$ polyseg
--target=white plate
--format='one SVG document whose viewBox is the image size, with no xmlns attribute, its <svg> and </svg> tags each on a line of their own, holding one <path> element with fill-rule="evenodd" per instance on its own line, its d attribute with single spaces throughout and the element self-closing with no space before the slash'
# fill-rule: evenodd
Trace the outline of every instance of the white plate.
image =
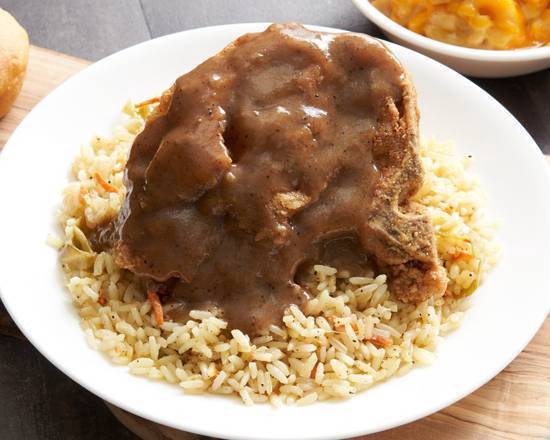
<svg viewBox="0 0 550 440">
<path fill-rule="evenodd" d="M 499 238 L 504 246 L 504 257 L 485 284 L 476 292 L 462 328 L 445 339 L 434 366 L 418 369 L 401 378 L 393 379 L 347 401 L 277 409 L 265 404 L 248 408 L 234 400 L 209 396 L 186 396 L 179 388 L 129 375 L 124 367 L 117 367 L 87 345 L 57 267 L 56 252 L 45 245 L 46 234 L 55 230 L 55 212 L 72 162 L 79 149 L 96 132 L 108 133 L 126 99 L 140 100 L 151 97 L 168 87 L 176 78 L 243 33 L 265 29 L 265 24 L 241 24 L 199 29 L 152 40 L 110 56 L 71 78 L 36 106 L 11 137 L 0 159 L 0 288 L 4 304 L 24 334 L 59 369 L 96 395 L 130 412 L 174 428 L 219 437 L 249 439 L 318 439 L 341 438 L 379 431 L 418 419 L 449 405 L 485 383 L 509 363 L 530 340 L 548 313 L 550 285 L 550 177 L 541 153 L 529 135 L 507 111 L 482 90 L 453 71 L 421 55 L 395 45 L 389 45 L 412 74 L 417 87 L 424 135 L 456 140 L 461 151 L 471 153 L 491 201 L 491 209 L 502 221 Z"/>
</svg>

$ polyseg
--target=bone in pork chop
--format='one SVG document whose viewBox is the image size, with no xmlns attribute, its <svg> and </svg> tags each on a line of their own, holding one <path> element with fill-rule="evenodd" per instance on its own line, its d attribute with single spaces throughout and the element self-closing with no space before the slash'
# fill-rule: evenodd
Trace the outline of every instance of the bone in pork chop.
<svg viewBox="0 0 550 440">
<path fill-rule="evenodd" d="M 265 32 L 244 35 L 213 57 L 181 77 L 163 97 L 160 108 L 133 144 L 126 171 L 127 199 L 116 223 L 115 244 L 116 261 L 123 267 L 162 285 L 163 303 L 172 304 L 173 316 L 193 308 L 219 306 L 230 325 L 254 333 L 280 319 L 285 308 L 291 303 L 302 304 L 308 295 L 295 279 L 298 267 L 321 260 L 335 241 L 357 255 L 358 261 L 366 257 L 389 276 L 390 289 L 400 301 L 415 302 L 445 293 L 446 275 L 438 260 L 431 226 L 425 214 L 409 200 L 421 186 L 423 174 L 418 152 L 418 116 L 414 88 L 405 70 L 383 44 L 365 35 L 323 33 L 292 25 L 271 25 Z"/>
</svg>

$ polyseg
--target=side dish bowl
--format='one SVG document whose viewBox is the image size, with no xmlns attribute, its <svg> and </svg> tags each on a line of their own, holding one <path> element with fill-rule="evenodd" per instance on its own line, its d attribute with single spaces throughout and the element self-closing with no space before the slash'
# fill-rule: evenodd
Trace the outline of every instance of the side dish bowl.
<svg viewBox="0 0 550 440">
<path fill-rule="evenodd" d="M 542 70 L 550 67 L 550 46 L 526 48 L 511 50 L 492 50 L 476 49 L 453 45 L 434 40 L 414 32 L 402 26 L 389 18 L 380 11 L 368 0 L 352 0 L 357 8 L 371 21 L 379 27 L 391 40 L 424 54 L 440 62 L 465 75 L 476 77 L 496 78 L 517 76 Z"/>
<path fill-rule="evenodd" d="M 372 388 L 350 400 L 320 403 L 304 407 L 290 406 L 276 409 L 268 405 L 243 406 L 240 402 L 217 397 L 186 395 L 177 387 L 129 375 L 125 367 L 117 366 L 88 346 L 58 269 L 57 252 L 45 244 L 48 234 L 57 233 L 55 217 L 74 157 L 95 133 L 106 134 L 114 127 L 118 113 L 128 99 L 140 101 L 157 95 L 179 77 L 244 33 L 262 31 L 268 24 L 256 23 L 204 28 L 170 35 L 131 47 L 96 63 L 71 78 L 37 105 L 14 132 L 0 157 L 0 288 L 2 302 L 30 342 L 60 370 L 102 399 L 142 417 L 179 429 L 221 438 L 242 439 L 339 439 L 377 432 L 418 419 L 447 406 L 477 389 L 501 371 L 528 343 L 546 317 L 550 304 L 550 280 L 547 274 L 550 263 L 550 172 L 541 152 L 524 128 L 493 98 L 456 72 L 422 55 L 389 42 L 388 46 L 411 73 L 418 95 L 423 136 L 454 140 L 459 153 L 473 155 L 474 169 L 487 192 L 491 212 L 500 220 L 498 239 L 503 248 L 503 258 L 474 296 L 461 328 L 446 338 L 433 365 Z"/>
</svg>

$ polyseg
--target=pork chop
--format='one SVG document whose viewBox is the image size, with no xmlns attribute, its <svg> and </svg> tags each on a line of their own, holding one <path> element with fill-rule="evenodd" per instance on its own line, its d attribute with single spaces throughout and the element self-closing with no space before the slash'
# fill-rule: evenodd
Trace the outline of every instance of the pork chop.
<svg viewBox="0 0 550 440">
<path fill-rule="evenodd" d="M 422 184 L 423 172 L 418 153 L 418 113 L 414 88 L 405 69 L 382 43 L 365 35 L 348 33 L 336 34 L 311 31 L 297 24 L 271 25 L 266 31 L 242 36 L 216 55 L 178 79 L 162 99 L 160 109 L 133 143 L 126 170 L 127 199 L 116 222 L 115 255 L 119 265 L 156 282 L 170 282 L 170 297 L 163 300 L 182 309 L 219 306 L 230 325 L 253 333 L 280 319 L 284 310 L 290 303 L 303 304 L 308 292 L 296 282 L 296 271 L 305 264 L 321 260 L 330 241 L 353 244 L 353 252 L 389 274 L 390 290 L 402 302 L 416 302 L 445 293 L 447 278 L 437 256 L 432 228 L 426 214 L 410 200 Z"/>
</svg>

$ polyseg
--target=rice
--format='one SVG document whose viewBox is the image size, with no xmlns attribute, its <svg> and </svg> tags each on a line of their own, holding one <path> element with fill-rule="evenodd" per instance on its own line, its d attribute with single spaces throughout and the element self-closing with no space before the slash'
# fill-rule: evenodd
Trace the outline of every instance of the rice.
<svg viewBox="0 0 550 440">
<path fill-rule="evenodd" d="M 152 106 L 136 107 L 129 103 L 123 110 L 124 119 L 112 138 L 95 137 L 88 146 L 83 147 L 73 166 L 74 180 L 66 186 L 59 217 L 65 236 L 62 240 L 51 235 L 47 241 L 57 249 L 67 242 L 79 249 L 71 264 L 62 264 L 67 286 L 80 317 L 86 340 L 91 347 L 105 353 L 115 364 L 126 365 L 130 373 L 176 384 L 187 394 L 209 393 L 239 396 L 245 405 L 268 402 L 277 407 L 286 404 L 306 405 L 333 398 L 348 398 L 394 376 L 406 374 L 416 365 L 428 365 L 434 361 L 436 348 L 444 335 L 458 328 L 468 304 L 466 297 L 478 287 L 498 259 L 500 250 L 494 240 L 495 226 L 485 211 L 485 199 L 478 182 L 467 170 L 473 158 L 457 156 L 451 144 L 433 141 L 423 142 L 420 151 L 426 174 L 424 183 L 414 200 L 426 207 L 436 233 L 437 248 L 449 278 L 448 296 L 414 305 L 401 303 L 390 294 L 385 274 L 367 273 L 353 277 L 337 268 L 320 265 L 313 266 L 312 298 L 302 309 L 290 305 L 279 325 L 272 325 L 267 332 L 252 339 L 240 330 L 227 330 L 227 323 L 213 311 L 193 310 L 187 323 L 167 322 L 158 327 L 151 306 L 139 281 L 129 272 L 118 268 L 112 255 L 105 252 L 95 253 L 90 248 L 81 229 L 90 229 L 117 215 L 125 196 L 123 177 L 125 162 L 134 137 L 142 128 Z"/>
</svg>

